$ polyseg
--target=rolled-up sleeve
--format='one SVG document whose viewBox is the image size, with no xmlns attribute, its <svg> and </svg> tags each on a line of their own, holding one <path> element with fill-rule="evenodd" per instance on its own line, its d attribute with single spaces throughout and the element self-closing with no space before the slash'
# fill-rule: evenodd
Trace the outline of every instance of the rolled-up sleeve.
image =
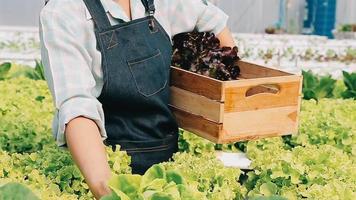
<svg viewBox="0 0 356 200">
<path fill-rule="evenodd" d="M 45 9 L 41 11 L 40 20 L 41 54 L 44 67 L 45 77 L 52 95 L 56 109 L 52 126 L 53 130 L 53 134 L 59 146 L 66 146 L 65 132 L 66 124 L 71 120 L 77 117 L 82 116 L 93 120 L 97 125 L 100 131 L 102 138 L 106 140 L 107 136 L 104 126 L 104 115 L 101 103 L 97 99 L 92 93 L 96 83 L 91 70 L 92 59 L 85 47 L 86 41 L 84 23 L 77 17 L 70 14 L 51 11 L 46 11 Z"/>
<path fill-rule="evenodd" d="M 193 31 L 191 30 L 196 29 L 201 32 L 212 32 L 218 34 L 227 26 L 228 16 L 219 8 L 213 4 L 205 0 L 175 0 L 175 4 L 174 9 L 169 13 L 175 13 L 171 17 L 171 28 L 173 36 L 179 33 Z"/>
</svg>

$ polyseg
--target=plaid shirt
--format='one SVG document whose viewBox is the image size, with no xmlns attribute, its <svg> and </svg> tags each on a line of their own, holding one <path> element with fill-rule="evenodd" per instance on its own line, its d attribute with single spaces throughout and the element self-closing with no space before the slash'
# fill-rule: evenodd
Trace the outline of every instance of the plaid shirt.
<svg viewBox="0 0 356 200">
<path fill-rule="evenodd" d="M 85 6 L 83 0 L 50 0 L 46 6 L 42 9 L 40 16 L 41 55 L 44 66 L 45 75 L 50 90 L 53 97 L 56 110 L 52 124 L 53 134 L 59 146 L 66 145 L 66 140 L 64 134 L 66 124 L 75 117 L 83 116 L 93 120 L 99 128 L 103 140 L 107 138 L 104 123 L 104 114 L 101 103 L 97 99 L 101 92 L 103 84 L 103 78 L 101 66 L 101 54 L 96 48 L 96 40 L 93 29 L 94 28 L 92 18 Z M 179 33 L 191 31 L 196 28 L 200 31 L 211 31 L 218 34 L 226 25 L 228 16 L 219 9 L 210 3 L 206 3 L 206 0 L 155 0 L 156 10 L 155 16 L 160 23 L 171 37 Z M 113 25 L 118 24 L 118 18 L 128 22 L 130 20 L 119 5 L 112 0 L 101 0 L 104 8 L 107 12 L 108 17 Z M 142 18 L 145 14 L 144 8 L 140 0 L 131 0 L 131 12 L 133 19 Z"/>
</svg>

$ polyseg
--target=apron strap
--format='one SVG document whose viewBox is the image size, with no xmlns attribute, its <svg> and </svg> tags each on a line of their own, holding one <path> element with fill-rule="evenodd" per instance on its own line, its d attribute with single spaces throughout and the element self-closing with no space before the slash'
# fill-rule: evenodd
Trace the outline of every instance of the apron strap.
<svg viewBox="0 0 356 200">
<path fill-rule="evenodd" d="M 88 10 L 92 16 L 96 29 L 98 29 L 100 31 L 105 29 L 106 28 L 111 27 L 111 24 L 108 18 L 104 8 L 100 0 L 83 0 Z"/>
<path fill-rule="evenodd" d="M 155 9 L 154 0 L 141 0 L 141 1 L 143 4 L 145 8 L 146 13 L 147 13 L 152 16 L 155 12 Z"/>
</svg>

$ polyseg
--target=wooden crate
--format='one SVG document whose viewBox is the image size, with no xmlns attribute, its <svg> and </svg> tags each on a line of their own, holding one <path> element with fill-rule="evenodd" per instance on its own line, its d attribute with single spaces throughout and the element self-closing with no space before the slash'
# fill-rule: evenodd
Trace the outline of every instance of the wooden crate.
<svg viewBox="0 0 356 200">
<path fill-rule="evenodd" d="M 184 70 L 174 67 L 171 70 L 171 108 L 177 119 L 179 126 L 184 129 L 192 132 L 216 143 L 225 143 L 291 134 L 297 132 L 298 126 L 298 119 L 301 101 L 302 76 L 292 74 L 242 61 L 238 61 L 241 71 L 241 79 L 233 81 L 220 81 Z"/>
</svg>

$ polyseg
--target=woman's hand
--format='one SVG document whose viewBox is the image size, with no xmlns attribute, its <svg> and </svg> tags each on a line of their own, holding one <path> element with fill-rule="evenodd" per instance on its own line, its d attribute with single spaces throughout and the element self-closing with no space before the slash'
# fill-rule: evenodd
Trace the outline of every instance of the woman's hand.
<svg viewBox="0 0 356 200">
<path fill-rule="evenodd" d="M 232 47 L 236 46 L 235 42 L 234 41 L 233 37 L 230 31 L 226 26 L 217 36 L 217 37 L 220 41 L 220 46 L 223 47 L 223 46 Z"/>
<path fill-rule="evenodd" d="M 79 168 L 83 175 L 91 191 L 97 200 L 104 196 L 111 193 L 110 188 L 106 185 L 111 176 L 111 172 L 110 168 L 108 164 L 106 153 L 100 134 L 99 129 L 94 121 L 90 119 L 83 117 L 77 117 L 72 120 L 67 124 L 66 129 L 66 138 L 69 149 L 75 162 Z"/>
</svg>

